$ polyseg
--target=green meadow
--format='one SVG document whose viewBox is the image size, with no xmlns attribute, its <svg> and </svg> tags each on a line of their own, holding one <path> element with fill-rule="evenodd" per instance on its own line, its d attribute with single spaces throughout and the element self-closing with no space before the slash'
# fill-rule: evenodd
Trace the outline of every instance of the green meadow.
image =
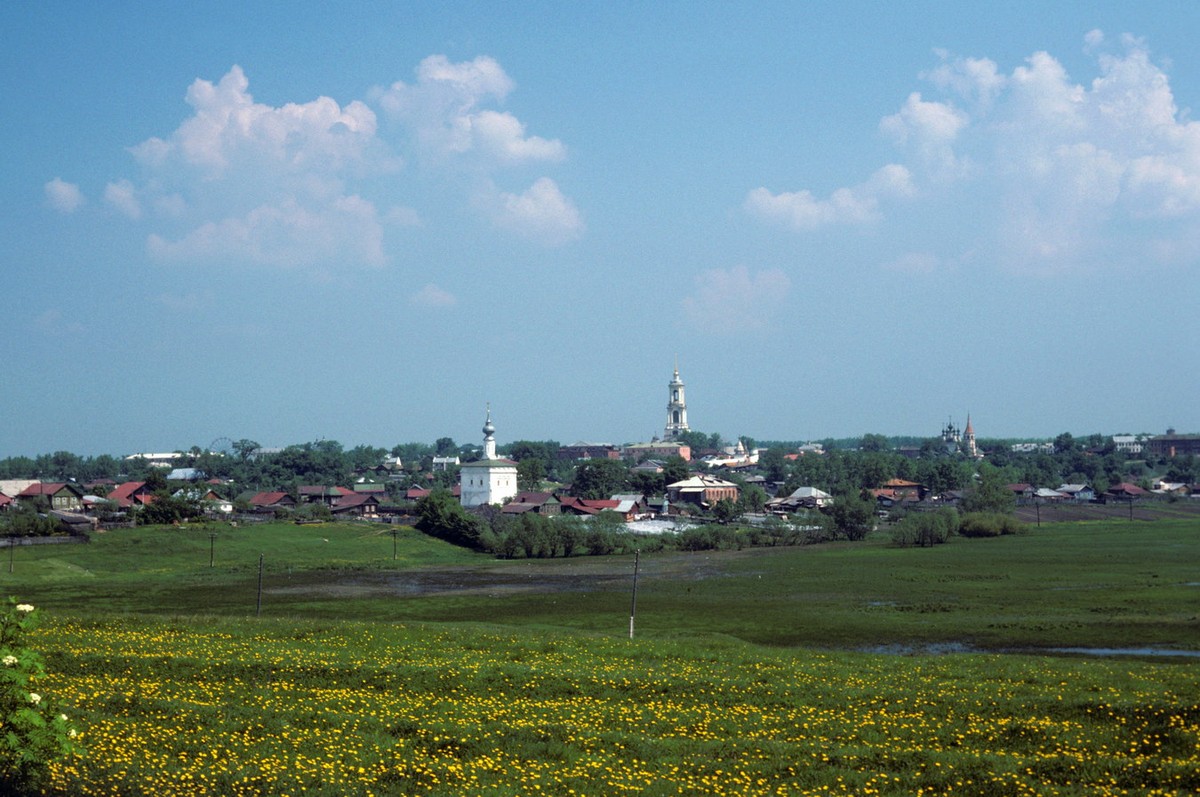
<svg viewBox="0 0 1200 797">
<path fill-rule="evenodd" d="M 636 638 L 628 639 L 633 557 L 499 561 L 462 551 L 410 530 L 354 524 L 142 528 L 98 533 L 88 545 L 20 547 L 0 557 L 0 578 L 10 595 L 37 605 L 44 618 L 37 640 L 49 670 L 42 689 L 67 705 L 83 729 L 84 755 L 55 764 L 55 781 L 65 793 L 92 794 L 947 794 L 1190 794 L 1200 789 L 1200 678 L 1200 565 L 1200 531 L 1192 520 L 1047 525 L 1013 537 L 953 541 L 931 549 L 895 548 L 882 536 L 858 543 L 716 552 L 643 554 L 639 561 Z M 1053 652 L 1063 648 L 1117 648 L 1141 655 L 1105 657 Z"/>
</svg>

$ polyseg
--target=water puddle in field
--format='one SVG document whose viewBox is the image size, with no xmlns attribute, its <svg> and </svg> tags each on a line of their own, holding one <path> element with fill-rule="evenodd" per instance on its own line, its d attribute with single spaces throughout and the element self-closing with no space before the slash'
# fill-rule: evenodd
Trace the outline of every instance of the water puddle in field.
<svg viewBox="0 0 1200 797">
<path fill-rule="evenodd" d="M 960 642 L 921 644 L 885 644 L 859 648 L 860 652 L 883 655 L 906 656 L 935 656 L 959 654 L 1028 655 L 1078 655 L 1102 658 L 1135 657 L 1166 658 L 1200 658 L 1200 650 L 1175 649 L 1146 647 L 1138 648 L 1071 647 L 987 649 Z"/>
<path fill-rule="evenodd" d="M 886 644 L 860 648 L 861 652 L 876 654 L 902 656 L 933 656 L 970 653 L 986 653 L 990 651 L 959 642 L 946 642 L 915 645 L 903 644 Z"/>
<path fill-rule="evenodd" d="M 1074 654 L 1101 657 L 1169 657 L 1200 658 L 1200 650 L 1183 650 L 1160 648 L 1098 648 L 1076 647 L 1059 647 L 1046 649 L 1044 652 L 1060 654 Z"/>
</svg>

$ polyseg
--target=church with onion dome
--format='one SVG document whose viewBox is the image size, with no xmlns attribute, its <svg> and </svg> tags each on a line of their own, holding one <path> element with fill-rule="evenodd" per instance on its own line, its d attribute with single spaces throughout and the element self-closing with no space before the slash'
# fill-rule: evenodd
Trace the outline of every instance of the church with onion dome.
<svg viewBox="0 0 1200 797">
<path fill-rule="evenodd" d="M 463 463 L 460 467 L 460 484 L 461 504 L 465 507 L 503 504 L 518 494 L 517 477 L 517 462 L 497 457 L 494 426 L 491 418 L 489 405 L 483 431 L 484 437 L 483 457 L 475 461 Z"/>
</svg>

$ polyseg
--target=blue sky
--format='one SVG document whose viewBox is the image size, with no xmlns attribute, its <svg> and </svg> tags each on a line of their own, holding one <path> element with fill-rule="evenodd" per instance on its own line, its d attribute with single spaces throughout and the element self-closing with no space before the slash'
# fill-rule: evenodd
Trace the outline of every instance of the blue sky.
<svg viewBox="0 0 1200 797">
<path fill-rule="evenodd" d="M 1191 3 L 909 3 L 882 10 L 872 3 L 526 3 L 501 11 L 497 4 L 358 3 L 332 11 L 323 4 L 93 4 L 11 3 L 1 8 L 0 95 L 5 99 L 0 231 L 6 297 L 0 328 L 9 349 L 0 401 L 0 457 L 63 449 L 92 454 L 185 448 L 228 436 L 277 445 L 327 438 L 351 445 L 476 438 L 490 400 L 500 439 L 639 441 L 662 431 L 670 372 L 678 356 L 693 429 L 774 440 L 884 433 L 934 435 L 949 416 L 987 437 L 1198 430 L 1200 298 L 1200 64 L 1191 56 L 1199 26 Z"/>
</svg>

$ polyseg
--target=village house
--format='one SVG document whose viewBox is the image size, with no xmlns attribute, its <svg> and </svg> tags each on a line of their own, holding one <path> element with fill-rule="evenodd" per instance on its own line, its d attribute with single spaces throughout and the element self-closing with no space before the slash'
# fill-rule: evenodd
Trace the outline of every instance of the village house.
<svg viewBox="0 0 1200 797">
<path fill-rule="evenodd" d="M 667 485 L 668 500 L 676 507 L 681 503 L 694 505 L 708 510 L 723 498 L 736 502 L 739 496 L 739 489 L 736 484 L 707 474 L 697 474 L 686 479 Z"/>
<path fill-rule="evenodd" d="M 280 491 L 266 491 L 257 493 L 247 501 L 254 510 L 264 510 L 280 508 L 292 508 L 296 506 L 296 502 L 288 493 Z"/>
<path fill-rule="evenodd" d="M 810 486 L 802 486 L 793 491 L 790 495 L 773 498 L 766 503 L 766 508 L 769 512 L 786 514 L 806 510 L 820 509 L 832 501 L 832 495 L 818 488 Z"/>
<path fill-rule="evenodd" d="M 41 497 L 47 499 L 50 509 L 64 511 L 80 511 L 83 507 L 83 490 L 73 483 L 47 483 L 37 482 L 27 487 L 16 496 L 17 499 L 33 499 Z"/>
<path fill-rule="evenodd" d="M 151 503 L 154 499 L 152 492 L 146 483 L 142 481 L 125 482 L 116 486 L 105 495 L 105 500 L 115 504 L 119 509 L 127 509 L 135 505 L 143 505 Z"/>
<path fill-rule="evenodd" d="M 367 493 L 352 493 L 347 495 L 343 495 L 332 504 L 331 510 L 334 515 L 342 515 L 362 517 L 378 517 L 381 503 L 376 495 Z"/>
<path fill-rule="evenodd" d="M 1167 434 L 1153 437 L 1144 442 L 1144 450 L 1149 457 L 1158 458 L 1171 458 L 1187 456 L 1200 456 L 1200 435 L 1192 434 L 1177 434 L 1172 430 L 1168 430 Z"/>
<path fill-rule="evenodd" d="M 504 505 L 501 511 L 505 514 L 522 514 L 531 512 L 545 516 L 554 516 L 560 514 L 562 510 L 562 503 L 554 494 L 547 492 L 525 491 L 517 494 L 511 501 Z"/>
<path fill-rule="evenodd" d="M 580 441 L 568 446 L 560 446 L 556 454 L 557 460 L 572 461 L 594 459 L 619 459 L 621 455 L 620 449 L 615 445 L 608 443 L 593 443 Z"/>
<path fill-rule="evenodd" d="M 1063 483 L 1056 490 L 1077 502 L 1090 502 L 1094 500 L 1096 496 L 1094 490 L 1089 486 L 1085 484 L 1073 484 Z"/>
<path fill-rule="evenodd" d="M 653 441 L 646 443 L 637 443 L 628 445 L 621 449 L 620 457 L 636 462 L 640 462 L 647 459 L 664 459 L 673 456 L 678 456 L 685 461 L 692 461 L 692 452 L 691 447 L 681 442 L 671 441 Z"/>
</svg>

